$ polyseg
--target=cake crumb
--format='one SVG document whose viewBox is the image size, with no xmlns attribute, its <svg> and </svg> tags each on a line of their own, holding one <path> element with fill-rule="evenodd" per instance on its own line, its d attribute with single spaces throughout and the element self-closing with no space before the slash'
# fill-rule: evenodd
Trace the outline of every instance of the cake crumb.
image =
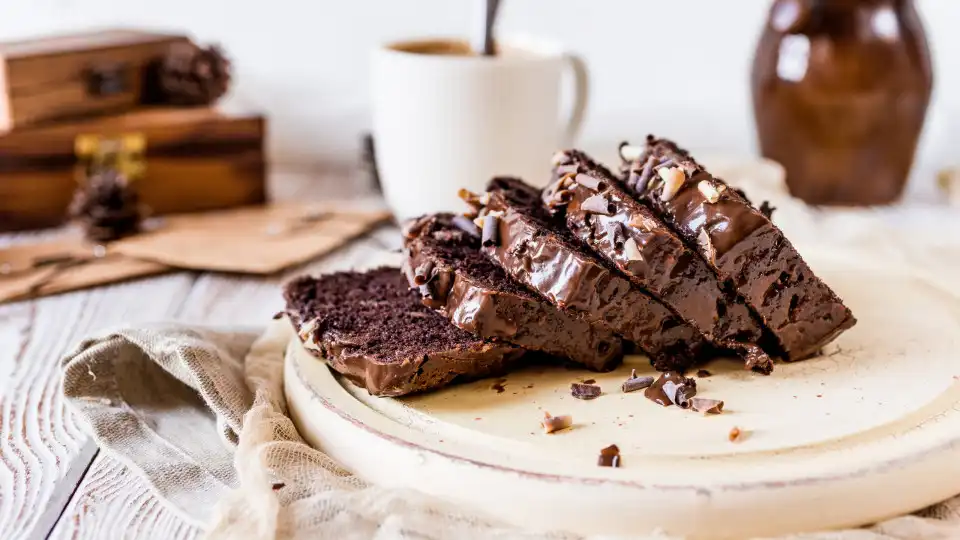
<svg viewBox="0 0 960 540">
<path fill-rule="evenodd" d="M 508 379 L 502 378 L 497 380 L 493 385 L 492 383 L 491 389 L 495 390 L 499 394 L 504 392 L 505 390 L 504 384 L 508 381 L 506 380 Z"/>
<path fill-rule="evenodd" d="M 711 376 L 712 374 L 711 372 L 705 369 L 701 369 L 697 371 L 696 376 L 701 378 L 705 378 Z"/>
</svg>

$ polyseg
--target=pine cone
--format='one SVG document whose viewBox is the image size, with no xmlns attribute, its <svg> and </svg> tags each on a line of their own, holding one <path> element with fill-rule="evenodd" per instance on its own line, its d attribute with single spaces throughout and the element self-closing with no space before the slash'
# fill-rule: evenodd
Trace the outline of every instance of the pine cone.
<svg viewBox="0 0 960 540">
<path fill-rule="evenodd" d="M 167 54 L 157 68 L 156 80 L 158 100 L 162 102 L 177 105 L 198 106 L 211 104 L 228 92 L 231 80 L 230 63 L 218 46 L 203 48 L 190 44 L 178 44 L 171 47 Z"/>
<path fill-rule="evenodd" d="M 80 224 L 89 240 L 97 242 L 111 241 L 139 232 L 142 216 L 137 193 L 132 187 L 125 176 L 115 169 L 105 168 L 91 174 L 75 193 L 69 209 L 70 218 Z"/>
</svg>

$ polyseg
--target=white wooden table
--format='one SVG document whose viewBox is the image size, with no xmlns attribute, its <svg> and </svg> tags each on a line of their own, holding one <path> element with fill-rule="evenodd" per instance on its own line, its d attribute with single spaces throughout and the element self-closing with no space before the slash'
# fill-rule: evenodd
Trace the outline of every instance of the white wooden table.
<svg viewBox="0 0 960 540">
<path fill-rule="evenodd" d="M 279 285 L 296 273 L 344 269 L 359 263 L 372 252 L 399 247 L 398 231 L 387 225 L 319 260 L 281 276 L 266 279 L 208 273 L 182 272 L 0 306 L 0 538 L 5 540 L 41 538 L 134 538 L 185 539 L 198 537 L 201 531 L 184 523 L 150 492 L 147 485 L 121 463 L 102 453 L 65 407 L 60 394 L 59 359 L 85 337 L 115 325 L 170 320 L 211 324 L 262 324 L 282 307 Z M 353 188 L 363 181 L 341 171 L 300 171 L 273 174 L 271 186 L 275 198 L 339 199 L 366 196 L 366 202 L 376 204 L 369 192 Z M 0 245 L 58 234 L 48 232 L 23 235 L 0 235 Z"/>
</svg>

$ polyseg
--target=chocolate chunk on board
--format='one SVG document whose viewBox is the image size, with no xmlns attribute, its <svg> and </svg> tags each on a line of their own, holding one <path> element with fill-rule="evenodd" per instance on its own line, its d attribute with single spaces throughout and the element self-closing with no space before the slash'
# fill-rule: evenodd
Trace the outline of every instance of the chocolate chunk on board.
<svg viewBox="0 0 960 540">
<path fill-rule="evenodd" d="M 602 392 L 601 387 L 597 385 L 580 383 L 571 383 L 571 395 L 575 398 L 583 400 L 591 400 L 600 396 Z"/>
<path fill-rule="evenodd" d="M 785 358 L 789 360 L 799 360 L 816 354 L 825 345 L 856 323 L 854 316 L 833 291 L 817 277 L 784 235 L 769 219 L 768 213 L 756 208 L 734 188 L 723 189 L 714 203 L 697 186 L 703 181 L 715 187 L 727 186 L 722 180 L 711 175 L 685 151 L 669 140 L 656 138 L 652 135 L 647 138 L 645 150 L 637 160 L 624 162 L 622 171 L 629 190 L 652 209 L 710 264 L 721 280 L 734 284 L 738 293 L 757 314 L 775 338 Z M 674 196 L 663 200 L 664 183 L 654 177 L 644 184 L 638 178 L 652 163 L 655 170 L 664 161 L 676 162 L 685 172 L 685 181 Z"/>
<path fill-rule="evenodd" d="M 676 372 L 665 372 L 649 387 L 645 389 L 644 396 L 648 399 L 662 406 L 667 407 L 676 404 L 684 408 L 689 407 L 689 399 L 693 397 L 696 393 L 696 382 L 694 379 L 685 377 L 681 374 Z"/>
<path fill-rule="evenodd" d="M 573 361 L 591 369 L 603 371 L 611 369 L 622 359 L 623 341 L 612 332 L 561 310 L 510 278 L 493 262 L 479 252 L 481 240 L 459 228 L 453 214 L 437 214 L 420 218 L 406 227 L 404 272 L 412 287 L 426 287 L 423 291 L 428 306 L 434 308 L 456 326 L 479 337 L 497 339 Z M 424 269 L 429 269 L 429 276 L 423 274 Z"/>
<path fill-rule="evenodd" d="M 598 465 L 602 467 L 612 467 L 616 468 L 620 467 L 621 463 L 619 448 L 615 444 L 601 449 L 598 459 Z"/>
<path fill-rule="evenodd" d="M 725 291 L 711 268 L 666 224 L 651 209 L 637 201 L 624 184 L 615 175 L 581 151 L 567 150 L 557 154 L 551 183 L 541 194 L 545 208 L 564 220 L 566 227 L 582 242 L 628 277 L 632 283 L 655 297 L 717 345 L 739 354 L 762 337 L 761 325 L 751 310 L 730 291 Z M 760 370 L 768 372 L 772 364 L 759 348 L 754 346 L 751 367 L 760 366 Z M 556 201 L 553 194 L 564 185 L 569 195 L 566 202 Z M 567 180 L 572 174 L 579 180 L 572 184 Z M 594 183 L 584 182 L 582 178 L 593 178 Z M 600 186 L 604 189 L 590 188 L 587 184 Z M 576 168 L 576 173 L 564 172 Z"/>
<path fill-rule="evenodd" d="M 598 258 L 566 229 L 564 224 L 546 213 L 540 202 L 540 191 L 518 180 L 510 178 L 495 178 L 488 186 L 489 201 L 485 208 L 489 211 L 502 212 L 499 245 L 482 247 L 482 252 L 494 261 L 512 277 L 535 291 L 561 309 L 617 333 L 635 344 L 649 355 L 655 368 L 659 370 L 682 370 L 699 361 L 705 352 L 705 340 L 699 331 L 678 317 L 662 303 L 635 286 L 608 263 Z"/>
<path fill-rule="evenodd" d="M 418 291 L 410 289 L 399 268 L 384 267 L 366 272 L 342 272 L 316 277 L 302 276 L 285 285 L 286 312 L 306 349 L 356 385 L 378 396 L 397 396 L 439 388 L 453 383 L 499 374 L 520 363 L 526 353 L 524 349 L 504 342 L 481 339 L 452 325 L 442 316 L 424 306 Z"/>
</svg>

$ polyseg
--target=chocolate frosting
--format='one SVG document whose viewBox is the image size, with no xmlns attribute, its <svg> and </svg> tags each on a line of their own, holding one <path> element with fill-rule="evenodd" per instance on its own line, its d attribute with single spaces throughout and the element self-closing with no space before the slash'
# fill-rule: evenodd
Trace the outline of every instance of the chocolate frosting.
<svg viewBox="0 0 960 540">
<path fill-rule="evenodd" d="M 716 343 L 733 347 L 735 343 L 752 344 L 760 339 L 762 331 L 759 323 L 744 304 L 722 290 L 714 273 L 697 254 L 690 250 L 678 236 L 647 207 L 639 203 L 608 170 L 578 150 L 567 150 L 556 157 L 552 184 L 542 192 L 543 204 L 556 214 L 565 216 L 567 227 L 582 241 L 628 276 L 632 282 L 656 297 Z M 587 207 L 584 203 L 599 199 L 604 201 L 602 213 Z M 771 366 L 769 358 L 754 358 L 751 365 Z M 752 351 L 763 357 L 762 349 L 753 346 Z M 744 346 L 736 345 L 739 352 Z"/>
<path fill-rule="evenodd" d="M 488 186 L 489 201 L 480 213 L 498 215 L 498 243 L 481 248 L 483 252 L 499 264 L 509 275 L 533 289 L 559 307 L 618 333 L 648 353 L 656 369 L 684 369 L 697 361 L 704 349 L 705 341 L 697 330 L 676 316 L 660 302 L 638 289 L 614 270 L 578 246 L 578 241 L 567 232 L 563 224 L 551 219 L 540 206 L 539 191 L 516 179 L 496 178 Z"/>
<path fill-rule="evenodd" d="M 458 327 L 479 337 L 498 339 L 574 361 L 594 370 L 609 370 L 620 362 L 623 346 L 621 338 L 609 330 L 559 310 L 512 281 L 505 273 L 480 253 L 479 239 L 458 228 L 451 214 L 439 214 L 426 217 L 407 229 L 405 238 L 406 254 L 403 269 L 411 286 L 417 286 L 418 281 L 427 281 L 422 286 L 425 304 L 436 309 Z"/>
<path fill-rule="evenodd" d="M 736 287 L 738 292 L 776 338 L 785 357 L 792 361 L 812 355 L 846 329 L 853 326 L 856 320 L 837 295 L 814 274 L 779 229 L 738 190 L 711 175 L 673 142 L 651 136 L 647 140 L 645 152 L 636 161 L 624 163 L 623 172 L 627 188 L 652 209 L 710 264 L 722 279 Z M 683 183 L 673 192 L 657 171 L 665 167 L 683 170 Z"/>
</svg>

